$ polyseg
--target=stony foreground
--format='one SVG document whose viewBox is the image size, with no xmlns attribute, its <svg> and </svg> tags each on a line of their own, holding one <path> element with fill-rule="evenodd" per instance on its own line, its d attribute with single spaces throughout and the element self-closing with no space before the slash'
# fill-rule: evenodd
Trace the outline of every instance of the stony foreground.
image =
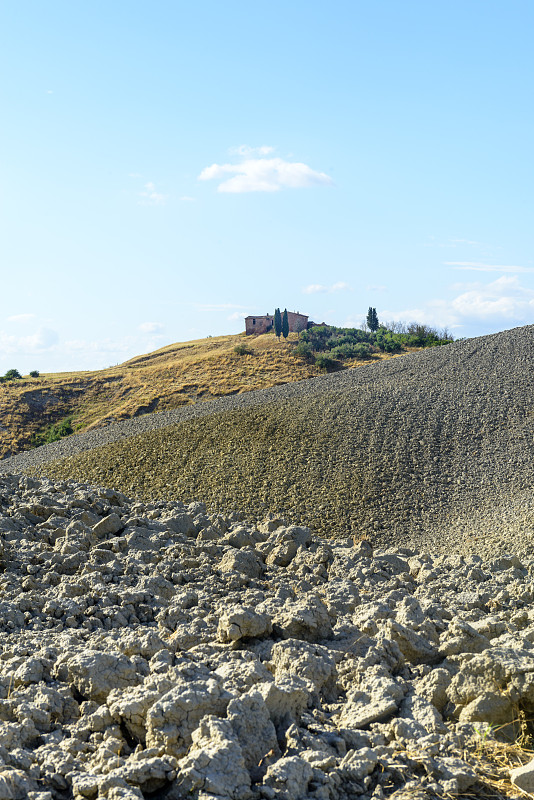
<svg viewBox="0 0 534 800">
<path fill-rule="evenodd" d="M 287 526 L 275 518 L 245 526 L 236 514 L 207 516 L 202 503 L 133 503 L 116 491 L 8 475 L 0 478 L 0 528 L 2 539 L 0 694 L 0 800 L 199 798 L 206 800 L 383 798 L 502 797 L 490 784 L 509 776 L 485 758 L 492 748 L 520 749 L 496 743 L 526 736 L 534 707 L 534 558 L 501 557 L 486 563 L 476 556 L 432 555 L 404 549 L 374 551 L 369 540 L 318 540 L 307 527 Z"/>
</svg>

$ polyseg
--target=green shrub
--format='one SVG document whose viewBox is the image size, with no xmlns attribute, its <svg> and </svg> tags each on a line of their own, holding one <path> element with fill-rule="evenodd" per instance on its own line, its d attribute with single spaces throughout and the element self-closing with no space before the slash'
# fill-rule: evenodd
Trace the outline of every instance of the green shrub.
<svg viewBox="0 0 534 800">
<path fill-rule="evenodd" d="M 29 373 L 30 378 L 31 377 L 36 378 L 40 376 L 40 375 L 39 371 L 35 370 L 34 370 Z"/>
<path fill-rule="evenodd" d="M 294 349 L 294 353 L 308 362 L 314 361 L 314 352 L 312 346 L 308 342 L 304 341 L 299 341 L 299 342 Z"/>
<path fill-rule="evenodd" d="M 316 355 L 315 360 L 315 365 L 322 371 L 327 372 L 331 372 L 337 370 L 340 366 L 339 361 L 324 354 L 322 353 Z"/>
<path fill-rule="evenodd" d="M 400 352 L 402 348 L 402 334 L 393 334 L 382 328 L 376 333 L 376 345 L 383 351 L 389 353 Z"/>
<path fill-rule="evenodd" d="M 4 380 L 12 380 L 19 379 L 22 377 L 18 370 L 16 369 L 11 369 L 6 372 L 4 376 Z"/>
<path fill-rule="evenodd" d="M 300 337 L 302 349 L 296 353 L 311 360 L 313 353 L 329 353 L 332 358 L 344 360 L 348 358 L 368 358 L 377 348 L 386 353 L 400 353 L 405 346 L 432 347 L 450 343 L 454 339 L 446 329 L 442 331 L 417 323 L 388 323 L 379 325 L 377 331 L 370 331 L 354 328 L 341 328 L 325 325 L 319 325 L 302 332 Z M 373 326 L 376 321 L 373 315 Z"/>
<path fill-rule="evenodd" d="M 57 441 L 75 432 L 72 426 L 72 417 L 70 416 L 49 426 L 42 432 L 33 434 L 31 440 L 31 445 L 34 447 Z"/>
<path fill-rule="evenodd" d="M 245 344 L 240 344 L 234 347 L 234 352 L 238 355 L 242 356 L 247 355 L 251 355 L 253 351 Z"/>
<path fill-rule="evenodd" d="M 343 360 L 350 358 L 358 358 L 362 359 L 371 357 L 371 346 L 367 343 L 362 342 L 360 343 L 352 343 L 346 342 L 335 347 L 330 351 L 330 355 L 334 358 Z"/>
<path fill-rule="evenodd" d="M 322 325 L 317 325 L 301 333 L 301 340 L 310 344 L 314 351 L 324 351 L 327 347 L 328 340 L 331 339 L 338 329 L 332 326 Z"/>
</svg>

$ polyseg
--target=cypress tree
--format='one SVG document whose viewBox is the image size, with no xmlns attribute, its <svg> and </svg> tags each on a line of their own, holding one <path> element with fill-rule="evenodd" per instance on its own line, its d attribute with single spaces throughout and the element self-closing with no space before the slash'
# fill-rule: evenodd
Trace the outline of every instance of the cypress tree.
<svg viewBox="0 0 534 800">
<path fill-rule="evenodd" d="M 287 338 L 289 333 L 289 328 L 288 315 L 287 308 L 286 308 L 283 313 L 282 320 L 282 334 L 284 338 Z"/>
<path fill-rule="evenodd" d="M 282 332 L 282 322 L 280 310 L 279 308 L 276 308 L 274 314 L 274 329 L 276 335 L 279 339 Z"/>
<path fill-rule="evenodd" d="M 377 308 L 369 307 L 367 315 L 367 326 L 372 332 L 376 332 L 379 326 L 379 322 L 376 310 Z"/>
</svg>

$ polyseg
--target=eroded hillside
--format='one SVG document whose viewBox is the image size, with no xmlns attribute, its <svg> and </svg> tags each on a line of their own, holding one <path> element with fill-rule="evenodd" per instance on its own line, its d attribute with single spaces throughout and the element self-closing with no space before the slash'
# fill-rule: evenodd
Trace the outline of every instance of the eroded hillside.
<svg viewBox="0 0 534 800">
<path fill-rule="evenodd" d="M 519 530 L 532 532 L 534 467 L 534 416 L 532 412 L 532 372 L 534 368 L 534 325 L 409 355 L 394 360 L 202 404 L 162 414 L 148 415 L 46 447 L 4 462 L 3 468 L 14 471 L 34 466 L 43 474 L 110 485 L 140 499 L 205 499 L 211 509 L 233 509 L 262 515 L 272 511 L 297 524 L 306 522 L 323 534 L 342 536 L 365 533 L 383 545 L 400 544 L 434 549 L 448 539 L 448 546 L 478 553 L 486 548 L 488 532 L 497 533 L 505 552 L 515 548 Z"/>
<path fill-rule="evenodd" d="M 8 456 L 30 447 L 32 436 L 46 430 L 48 426 L 71 415 L 75 431 L 84 431 L 155 411 L 171 409 L 209 399 L 304 379 L 318 374 L 317 368 L 292 355 L 293 340 L 277 341 L 273 334 L 250 339 L 241 334 L 173 344 L 152 353 L 136 357 L 118 366 L 98 371 L 50 374 L 0 384 L 0 457 Z M 245 342 L 252 354 L 238 355 L 235 347 Z"/>
</svg>

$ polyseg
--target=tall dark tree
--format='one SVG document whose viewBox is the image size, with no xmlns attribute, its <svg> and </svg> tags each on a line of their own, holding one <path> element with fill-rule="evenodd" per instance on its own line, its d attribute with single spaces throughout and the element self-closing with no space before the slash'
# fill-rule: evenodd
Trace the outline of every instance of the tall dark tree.
<svg viewBox="0 0 534 800">
<path fill-rule="evenodd" d="M 375 333 L 379 326 L 379 322 L 376 310 L 377 308 L 369 307 L 367 315 L 367 320 L 366 318 L 368 328 Z"/>
<path fill-rule="evenodd" d="M 287 308 L 286 308 L 283 313 L 282 320 L 282 334 L 284 338 L 287 338 L 289 333 L 289 328 L 288 315 Z"/>
<path fill-rule="evenodd" d="M 280 310 L 279 308 L 276 308 L 274 314 L 274 328 L 276 336 L 280 338 L 282 331 L 282 320 Z"/>
</svg>

